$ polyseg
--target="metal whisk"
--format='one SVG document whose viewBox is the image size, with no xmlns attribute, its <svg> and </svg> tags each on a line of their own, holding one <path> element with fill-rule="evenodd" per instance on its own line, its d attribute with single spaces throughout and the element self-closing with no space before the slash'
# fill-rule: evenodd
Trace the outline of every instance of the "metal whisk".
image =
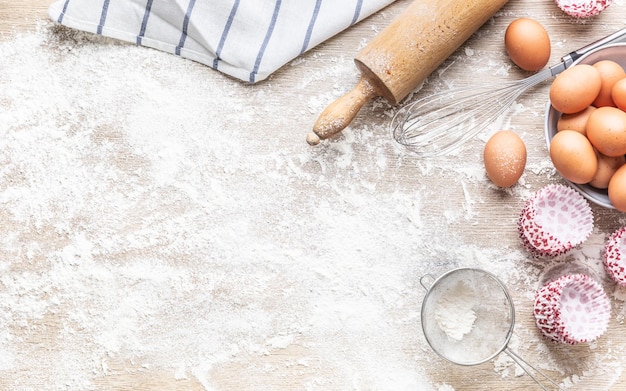
<svg viewBox="0 0 626 391">
<path fill-rule="evenodd" d="M 399 109 L 394 116 L 390 125 L 393 137 L 399 143 L 420 157 L 431 157 L 443 155 L 455 150 L 490 124 L 506 111 L 519 96 L 529 89 L 560 73 L 570 66 L 580 57 L 592 51 L 607 45 L 619 42 L 626 42 L 626 28 L 562 57 L 562 61 L 527 78 L 512 82 L 452 89 L 422 98 Z"/>
</svg>

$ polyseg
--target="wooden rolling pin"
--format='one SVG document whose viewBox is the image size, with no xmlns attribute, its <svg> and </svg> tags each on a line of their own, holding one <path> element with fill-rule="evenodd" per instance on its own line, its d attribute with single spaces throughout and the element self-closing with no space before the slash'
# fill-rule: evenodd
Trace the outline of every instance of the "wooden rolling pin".
<svg viewBox="0 0 626 391">
<path fill-rule="evenodd" d="M 325 139 L 339 132 L 349 125 L 364 104 L 375 97 L 381 96 L 396 105 L 416 88 L 442 63 L 509 0 L 415 0 L 360 52 L 353 61 L 362 75 L 355 88 L 329 105 L 320 115 L 313 128 L 313 132 L 307 134 L 307 142 L 311 145 L 318 145 L 321 139 Z"/>
</svg>

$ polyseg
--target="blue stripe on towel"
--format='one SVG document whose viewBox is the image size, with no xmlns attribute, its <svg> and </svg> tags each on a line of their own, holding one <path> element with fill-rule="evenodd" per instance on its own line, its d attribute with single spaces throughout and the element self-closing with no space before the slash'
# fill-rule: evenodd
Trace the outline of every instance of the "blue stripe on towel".
<svg viewBox="0 0 626 391">
<path fill-rule="evenodd" d="M 317 0 L 315 6 L 312 17 L 309 24 L 300 54 L 304 53 L 307 49 L 309 44 L 313 29 L 321 6 L 322 0 Z"/>
<path fill-rule="evenodd" d="M 213 62 L 213 68 L 218 70 L 218 63 L 220 59 L 220 55 L 229 32 L 231 27 L 236 13 L 240 2 L 239 0 L 235 0 L 230 12 L 228 19 L 221 36 L 218 46 L 216 50 L 216 56 Z"/>
<path fill-rule="evenodd" d="M 105 23 L 109 5 L 110 0 L 105 0 L 103 4 L 102 10 L 100 18 L 100 21 L 97 27 L 97 34 L 102 34 L 102 31 Z"/>
<path fill-rule="evenodd" d="M 61 24 L 63 20 L 63 18 L 67 10 L 69 3 L 70 0 L 65 0 L 62 11 L 59 16 L 57 20 L 58 23 Z"/>
<path fill-rule="evenodd" d="M 256 75 L 258 72 L 259 67 L 265 51 L 274 29 L 278 16 L 281 4 L 281 0 L 277 0 L 274 9 L 273 16 L 267 31 L 263 42 L 255 62 L 254 67 L 250 75 L 249 79 L 250 83 L 254 83 Z"/>
<path fill-rule="evenodd" d="M 363 1 L 364 0 L 358 0 L 354 15 L 352 20 L 351 25 L 354 25 L 359 19 L 362 7 Z"/>
<path fill-rule="evenodd" d="M 148 0 L 146 5 L 145 12 L 143 18 L 142 23 L 139 34 L 136 41 L 137 45 L 141 45 L 142 41 L 143 36 L 144 37 L 147 26 L 148 21 L 152 6 L 153 0 Z"/>
<path fill-rule="evenodd" d="M 184 19 L 183 24 L 183 29 L 178 46 L 177 46 L 175 51 L 176 55 L 180 55 L 180 52 L 185 43 L 187 37 L 187 33 L 190 17 L 193 10 L 193 8 L 195 4 L 195 0 L 190 0 Z"/>
</svg>

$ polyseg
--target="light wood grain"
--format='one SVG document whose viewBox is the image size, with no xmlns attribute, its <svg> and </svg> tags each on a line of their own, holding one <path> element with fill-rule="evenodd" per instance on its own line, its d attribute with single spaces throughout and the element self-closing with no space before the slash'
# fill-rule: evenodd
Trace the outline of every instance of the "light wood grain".
<svg viewBox="0 0 626 391">
<path fill-rule="evenodd" d="M 614 12 L 609 10 L 591 22 L 584 24 L 574 22 L 559 12 L 550 1 L 512 1 L 502 9 L 502 17 L 490 22 L 468 41 L 466 46 L 477 52 L 503 52 L 501 40 L 483 40 L 482 37 L 504 31 L 506 23 L 516 17 L 529 16 L 540 20 L 550 33 L 555 46 L 552 53 L 551 64 L 567 52 L 624 27 L 623 7 Z M 314 356 L 307 348 L 307 340 L 303 339 L 282 350 L 260 357 L 250 357 L 249 361 L 241 360 L 211 368 L 211 377 L 220 390 L 302 390 L 312 378 L 334 379 L 333 365 L 317 365 L 295 368 L 284 365 L 305 356 L 309 362 L 324 363 L 325 357 Z M 171 373 L 127 362 L 118 362 L 112 359 L 105 374 L 95 374 L 94 386 L 98 390 L 204 390 L 204 386 L 194 379 L 175 379 Z M 493 365 L 486 364 L 471 368 L 454 366 L 433 358 L 433 365 L 427 374 L 435 384 L 449 384 L 456 390 L 526 390 L 537 389 L 533 381 L 526 376 L 517 378 L 501 377 L 493 371 Z M 466 239 L 479 241 L 486 246 L 497 246 L 504 235 L 514 236 L 510 229 L 521 201 L 508 199 L 506 194 L 493 192 L 475 208 L 494 211 L 484 213 L 492 217 L 488 226 L 483 226 L 477 231 L 475 226 L 452 225 Z M 46 9 L 52 0 L 0 0 L 0 39 L 7 40 L 21 32 L 34 30 L 38 21 L 46 19 Z M 363 40 L 370 40 L 390 19 L 375 16 L 321 45 L 308 55 L 320 54 L 327 57 L 355 55 Z M 595 206 L 597 229 L 610 233 L 625 218 L 621 214 Z M 462 68 L 454 67 L 454 54 L 440 69 L 445 69 L 448 78 L 460 85 L 475 83 L 475 75 Z M 41 320 L 42 333 L 38 339 L 24 342 L 41 345 L 43 349 L 57 349 L 49 335 L 57 328 L 58 319 L 51 316 Z M 591 354 L 588 349 L 556 346 L 554 350 L 556 355 L 572 362 L 572 366 L 584 362 Z M 377 109 L 368 108 L 360 113 L 355 120 L 357 124 L 371 123 L 383 128 L 387 118 Z M 280 70 L 272 82 L 286 86 L 297 83 L 304 71 L 287 67 Z M 414 174 L 408 171 L 393 180 L 417 186 L 433 187 L 435 193 L 445 191 L 438 182 L 416 183 Z M 626 335 L 623 324 L 613 318 L 608 334 L 621 347 L 626 346 Z M 524 103 L 541 105 L 545 102 L 546 90 L 545 84 L 526 94 Z M 586 379 L 571 389 L 577 390 L 602 390 L 606 388 L 604 379 Z M 351 80 L 323 80 L 316 88 L 331 90 L 338 83 L 349 89 L 357 81 L 357 69 Z M 532 131 L 541 132 L 541 121 L 536 118 L 518 118 L 519 126 Z M 539 357 L 533 353 L 533 346 L 521 342 L 520 351 L 531 363 Z M 400 1 L 382 12 L 397 16 L 409 2 Z M 514 301 L 522 303 L 517 310 L 528 315 L 530 310 L 526 297 L 521 297 L 514 292 Z M 532 317 L 521 317 L 517 320 L 524 330 L 534 330 Z M 447 198 L 464 198 L 462 189 L 445 189 Z M 622 375 L 620 381 L 610 390 L 626 390 L 626 375 Z M 303 139 L 309 129 L 301 129 L 301 134 L 296 133 L 281 137 L 301 137 L 304 148 L 308 148 Z M 545 145 L 538 142 L 528 146 L 530 150 L 545 152 Z M 349 384 L 336 384 L 329 380 L 330 389 L 351 389 Z M 367 145 L 357 146 L 356 155 L 367 155 Z M 419 328 L 415 325 L 415 335 L 406 335 L 407 342 L 418 338 Z M 596 350 L 605 352 L 613 348 L 600 342 Z M 524 72 L 511 70 L 511 77 L 524 77 Z M 317 113 L 312 113 L 306 120 L 312 126 Z M 7 379 L 0 378 L 0 389 L 6 389 Z M 433 352 L 411 351 L 416 356 L 428 355 Z M 528 184 L 537 188 L 545 178 Z M 325 62 L 311 63 L 318 67 L 327 66 Z M 274 371 L 262 371 L 265 367 L 280 368 Z M 406 349 L 410 351 L 414 345 L 407 343 Z M 267 129 L 268 134 L 274 133 L 276 129 Z M 528 335 L 522 335 L 519 339 L 523 341 Z M 306 88 L 300 93 L 307 94 Z M 423 219 L 433 218 L 427 215 Z"/>
<path fill-rule="evenodd" d="M 19 32 L 33 30 L 36 26 L 37 21 L 45 20 L 47 7 L 54 2 L 49 0 L 15 1 L 7 0 L 0 0 L 0 33 L 5 38 Z"/>
</svg>

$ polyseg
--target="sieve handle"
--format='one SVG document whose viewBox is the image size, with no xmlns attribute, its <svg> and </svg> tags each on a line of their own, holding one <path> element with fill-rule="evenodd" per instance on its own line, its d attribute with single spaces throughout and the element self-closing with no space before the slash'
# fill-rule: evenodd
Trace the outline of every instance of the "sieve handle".
<svg viewBox="0 0 626 391">
<path fill-rule="evenodd" d="M 526 361 L 513 351 L 506 347 L 504 351 L 519 367 L 523 369 L 525 373 L 529 375 L 535 382 L 540 387 L 545 391 L 548 391 L 548 388 L 541 383 L 537 377 L 531 371 L 531 370 L 540 375 L 553 385 L 557 387 L 558 390 L 562 390 L 564 389 L 553 380 L 544 373 Z"/>
<path fill-rule="evenodd" d="M 436 279 L 435 278 L 432 274 L 425 274 L 419 279 L 420 283 L 425 290 L 429 292 L 430 288 Z"/>
</svg>

